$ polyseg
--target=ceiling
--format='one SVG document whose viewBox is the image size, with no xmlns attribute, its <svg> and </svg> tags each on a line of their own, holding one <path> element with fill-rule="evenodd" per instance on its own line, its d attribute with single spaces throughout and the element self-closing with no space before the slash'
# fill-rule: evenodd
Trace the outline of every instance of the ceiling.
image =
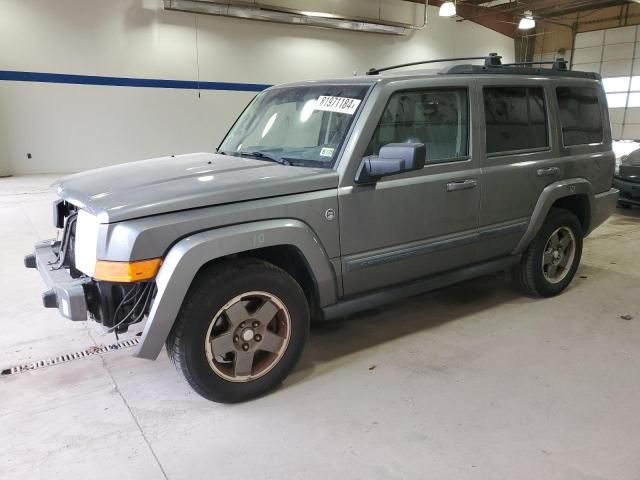
<svg viewBox="0 0 640 480">
<path fill-rule="evenodd" d="M 608 7 L 623 6 L 635 3 L 640 3 L 640 0 L 516 0 L 457 0 L 457 14 L 462 19 L 472 21 L 514 38 L 519 35 L 517 24 L 525 10 L 531 10 L 536 19 L 551 22 L 557 21 L 559 17 L 580 12 L 591 11 Z M 430 0 L 428 4 L 438 6 L 444 2 L 439 0 Z M 419 3 L 424 3 L 424 0 L 410 0 Z"/>
</svg>

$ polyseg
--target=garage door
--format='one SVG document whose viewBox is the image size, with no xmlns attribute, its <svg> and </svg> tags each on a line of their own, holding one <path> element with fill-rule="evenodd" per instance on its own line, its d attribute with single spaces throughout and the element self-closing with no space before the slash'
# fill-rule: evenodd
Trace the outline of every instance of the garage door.
<svg viewBox="0 0 640 480">
<path fill-rule="evenodd" d="M 640 140 L 640 41 L 638 25 L 618 28 L 580 33 L 576 35 L 575 48 L 573 58 L 573 69 L 596 72 L 602 75 L 609 104 L 613 135 L 614 139 Z"/>
</svg>

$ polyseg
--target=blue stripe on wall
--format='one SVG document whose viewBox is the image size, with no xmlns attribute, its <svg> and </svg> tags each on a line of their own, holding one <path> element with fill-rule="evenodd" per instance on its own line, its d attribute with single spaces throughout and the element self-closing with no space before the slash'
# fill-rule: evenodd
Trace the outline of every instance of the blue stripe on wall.
<svg viewBox="0 0 640 480">
<path fill-rule="evenodd" d="M 0 70 L 0 80 L 11 81 L 69 84 L 114 86 L 183 89 L 258 92 L 272 86 L 267 84 L 192 81 L 186 80 L 173 80 L 120 77 L 95 76 L 34 72 L 12 71 Z"/>
</svg>

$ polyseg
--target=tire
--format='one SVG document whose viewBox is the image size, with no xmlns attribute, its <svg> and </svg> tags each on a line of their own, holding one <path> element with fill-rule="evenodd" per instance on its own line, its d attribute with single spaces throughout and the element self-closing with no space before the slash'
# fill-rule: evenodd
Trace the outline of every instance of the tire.
<svg viewBox="0 0 640 480">
<path fill-rule="evenodd" d="M 632 207 L 632 205 L 625 202 L 619 201 L 618 201 L 617 205 L 619 208 L 626 209 L 631 209 Z"/>
<path fill-rule="evenodd" d="M 272 390 L 282 383 L 298 362 L 309 334 L 310 315 L 306 298 L 299 284 L 285 271 L 269 263 L 251 259 L 239 259 L 216 264 L 202 271 L 196 276 L 184 301 L 166 344 L 168 354 L 178 370 L 197 393 L 210 400 L 222 403 L 235 403 L 255 398 Z"/>
<path fill-rule="evenodd" d="M 569 211 L 561 208 L 552 208 L 539 231 L 525 251 L 519 263 L 512 269 L 512 276 L 519 289 L 529 296 L 538 297 L 551 297 L 557 295 L 567 288 L 574 276 L 579 265 L 582 252 L 583 240 L 583 232 L 581 224 L 575 215 Z M 562 247 L 562 243 L 567 241 L 573 244 L 573 248 Z"/>
</svg>

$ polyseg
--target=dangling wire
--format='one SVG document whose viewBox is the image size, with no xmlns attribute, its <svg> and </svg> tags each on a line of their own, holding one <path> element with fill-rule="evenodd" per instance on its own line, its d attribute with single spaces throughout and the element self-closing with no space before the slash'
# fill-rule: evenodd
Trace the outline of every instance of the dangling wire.
<svg viewBox="0 0 640 480">
<path fill-rule="evenodd" d="M 120 321 L 103 333 L 105 335 L 116 331 L 116 339 L 117 337 L 117 329 L 126 322 L 128 324 L 132 324 L 136 323 L 142 319 L 149 305 L 153 290 L 153 283 L 146 283 L 141 288 L 141 284 L 137 284 L 126 294 L 114 313 L 113 318 L 116 322 L 119 311 L 126 305 L 129 304 L 135 300 L 135 302 L 128 312 Z M 143 307 L 136 313 L 139 306 Z"/>
</svg>

